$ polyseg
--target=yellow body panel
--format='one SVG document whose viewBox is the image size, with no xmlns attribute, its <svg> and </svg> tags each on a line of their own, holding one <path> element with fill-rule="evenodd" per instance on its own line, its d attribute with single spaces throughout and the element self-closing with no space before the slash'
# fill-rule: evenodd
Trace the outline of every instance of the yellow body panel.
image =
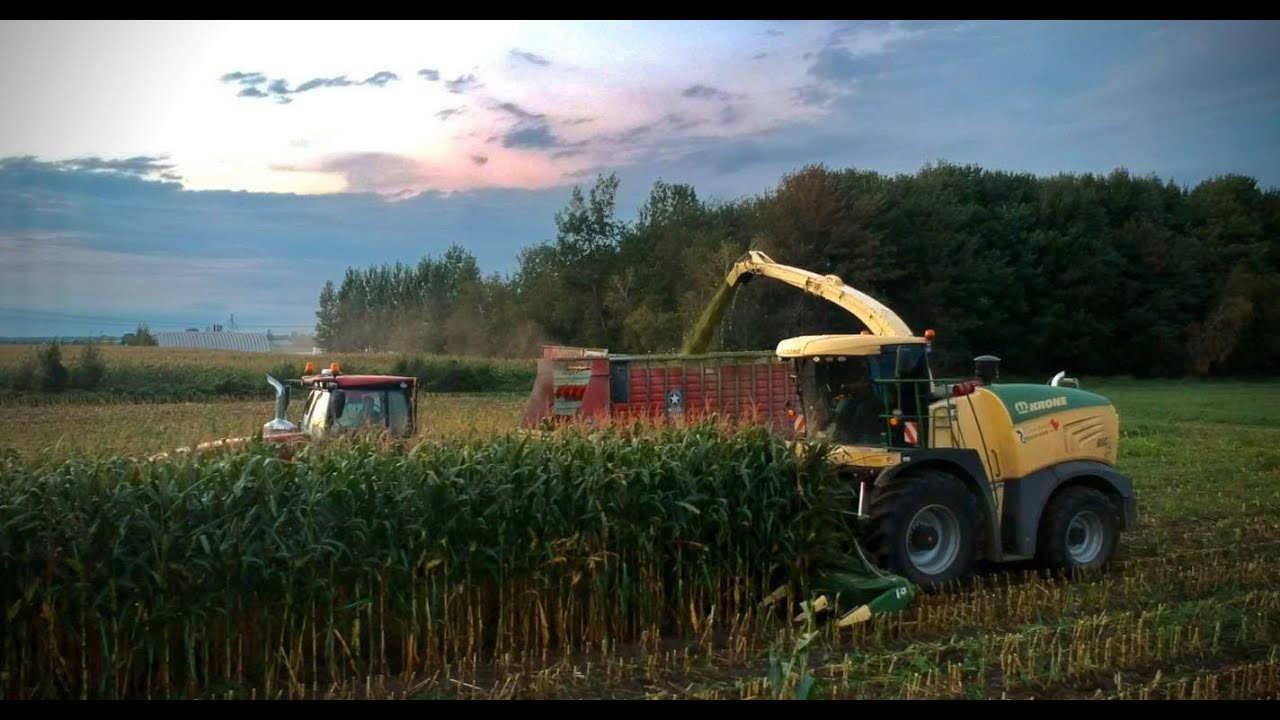
<svg viewBox="0 0 1280 720">
<path fill-rule="evenodd" d="M 838 466 L 881 468 L 896 465 L 901 462 L 901 453 L 880 447 L 875 447 L 848 445 L 837 445 L 832 448 L 829 457 L 829 461 Z"/>
<path fill-rule="evenodd" d="M 888 338 L 872 335 L 845 335 L 820 335 L 802 336 L 785 339 L 778 343 L 775 351 L 778 357 L 789 358 L 824 356 L 870 356 L 879 354 L 885 344 L 899 345 L 908 344 L 926 345 L 928 339 L 921 337 L 900 337 Z"/>
<path fill-rule="evenodd" d="M 988 478 L 997 488 L 997 505 L 1002 507 L 1003 483 L 1018 480 L 1050 466 L 1073 460 L 1094 460 L 1114 465 L 1117 457 L 1118 416 L 1113 406 L 1105 405 L 1071 408 L 1045 414 L 1020 422 L 1015 422 L 1005 404 L 988 389 L 979 387 L 971 394 L 935 402 L 930 406 L 929 425 L 929 446 L 935 448 L 963 448 L 977 451 Z"/>
</svg>

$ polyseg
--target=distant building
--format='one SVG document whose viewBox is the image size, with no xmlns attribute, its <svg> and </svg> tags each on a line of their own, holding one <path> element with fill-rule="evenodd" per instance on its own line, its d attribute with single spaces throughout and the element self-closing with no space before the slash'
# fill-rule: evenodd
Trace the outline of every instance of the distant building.
<svg viewBox="0 0 1280 720">
<path fill-rule="evenodd" d="M 272 352 L 271 339 L 267 333 L 233 332 L 218 331 L 212 332 L 187 331 L 183 332 L 153 332 L 152 334 L 160 347 L 189 348 L 246 352 Z"/>
</svg>

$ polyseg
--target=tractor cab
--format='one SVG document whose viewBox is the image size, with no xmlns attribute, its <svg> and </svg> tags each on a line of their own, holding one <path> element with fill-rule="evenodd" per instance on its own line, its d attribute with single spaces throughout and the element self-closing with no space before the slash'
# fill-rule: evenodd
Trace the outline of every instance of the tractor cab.
<svg viewBox="0 0 1280 720">
<path fill-rule="evenodd" d="M 288 387 L 273 382 L 277 387 L 277 418 L 266 426 L 284 434 L 300 432 L 313 439 L 366 432 L 383 433 L 399 438 L 412 437 L 416 431 L 416 400 L 417 378 L 405 376 L 363 375 L 341 375 L 337 362 L 319 373 L 314 373 L 312 364 L 308 362 L 305 376 L 299 379 L 287 381 Z M 288 401 L 289 387 L 299 387 L 308 390 L 300 428 L 284 419 L 283 410 Z"/>
<path fill-rule="evenodd" d="M 777 355 L 793 360 L 806 435 L 811 439 L 836 445 L 863 448 L 870 454 L 876 449 L 917 446 L 924 426 L 919 420 L 927 415 L 930 401 L 935 398 L 935 385 L 928 359 L 929 341 L 927 337 L 885 337 L 869 335 L 826 335 L 791 338 L 778 344 Z"/>
</svg>

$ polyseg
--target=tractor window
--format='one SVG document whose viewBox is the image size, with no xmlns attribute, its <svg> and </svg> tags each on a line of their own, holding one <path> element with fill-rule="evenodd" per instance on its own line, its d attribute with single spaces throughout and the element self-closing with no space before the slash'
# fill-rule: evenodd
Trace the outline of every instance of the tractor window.
<svg viewBox="0 0 1280 720">
<path fill-rule="evenodd" d="M 390 424 L 391 432 L 396 435 L 402 435 L 408 432 L 410 425 L 410 409 L 407 395 L 403 392 L 391 391 L 387 393 Z"/>
<path fill-rule="evenodd" d="M 346 397 L 345 406 L 341 416 L 335 419 L 335 424 L 339 430 L 354 430 L 362 428 L 385 428 L 387 424 L 387 414 L 386 391 L 349 389 L 345 391 Z"/>
<path fill-rule="evenodd" d="M 931 375 L 926 347 L 922 345 L 898 345 L 886 347 L 879 358 L 880 369 L 885 378 L 903 381 L 890 386 L 892 390 L 891 405 L 907 416 L 919 416 L 926 412 L 931 395 Z"/>
<path fill-rule="evenodd" d="M 303 419 L 303 429 L 312 433 L 323 433 L 328 425 L 328 415 L 330 400 L 330 392 L 318 390 L 313 392 L 309 400 L 307 411 Z"/>
<path fill-rule="evenodd" d="M 883 444 L 885 427 L 883 417 L 884 408 L 880 388 L 872 381 L 876 376 L 874 358 L 858 357 L 841 357 L 805 360 L 799 373 L 807 425 L 811 436 L 840 444 Z"/>
</svg>

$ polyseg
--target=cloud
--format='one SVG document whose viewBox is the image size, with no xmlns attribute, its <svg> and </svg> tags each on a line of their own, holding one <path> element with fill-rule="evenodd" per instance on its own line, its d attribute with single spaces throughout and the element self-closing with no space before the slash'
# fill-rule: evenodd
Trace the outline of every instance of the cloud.
<svg viewBox="0 0 1280 720">
<path fill-rule="evenodd" d="M 343 193 L 321 196 L 272 193 L 182 190 L 178 185 L 140 180 L 137 172 L 168 163 L 156 157 L 119 159 L 83 158 L 53 162 L 22 158 L 0 159 L 0 308 L 20 311 L 0 313 L 0 335 L 86 335 L 102 332 L 120 335 L 144 321 L 156 330 L 176 330 L 223 321 L 231 312 L 242 327 L 309 330 L 314 329 L 317 297 L 326 279 L 340 284 L 346 268 L 401 261 L 414 264 L 425 255 L 440 257 L 454 241 L 463 244 L 486 272 L 513 272 L 520 248 L 555 236 L 554 215 L 568 200 L 567 190 L 480 190 L 458 193 L 426 193 L 391 203 L 381 197 Z M 348 172 L 372 171 L 381 164 L 413 175 L 427 170 L 391 157 L 330 157 L 330 165 Z"/>
<path fill-rule="evenodd" d="M 794 103 L 806 106 L 824 106 L 833 96 L 831 93 L 815 85 L 807 85 L 793 89 L 792 97 Z"/>
<path fill-rule="evenodd" d="M 838 84 L 845 84 L 853 81 L 861 71 L 859 64 L 854 58 L 850 51 L 842 47 L 827 47 L 818 52 L 816 61 L 808 70 L 808 74 L 820 79 Z"/>
<path fill-rule="evenodd" d="M 859 21 L 837 23 L 826 46 L 816 53 L 804 53 L 805 61 L 815 58 L 807 72 L 811 76 L 834 85 L 848 85 L 868 71 L 869 58 L 889 53 L 893 47 L 905 41 L 934 31 L 954 27 L 952 23 L 907 26 L 902 23 L 882 21 L 870 22 Z"/>
<path fill-rule="evenodd" d="M 649 135 L 655 129 L 655 125 L 651 123 L 633 127 L 625 131 L 613 138 L 614 141 L 623 144 L 631 143 L 641 139 Z"/>
<path fill-rule="evenodd" d="M 1119 67 L 1103 82 L 1083 93 L 1076 102 L 1080 106 L 1087 106 L 1094 115 L 1122 125 L 1135 125 L 1153 117 L 1188 119 L 1192 117 L 1228 113 L 1254 107 L 1277 106 L 1280 102 L 1280 76 L 1272 70 L 1280 61 L 1280 25 L 1243 22 L 1217 22 L 1213 23 L 1178 23 L 1156 28 L 1148 42 L 1151 50 L 1123 67 Z"/>
<path fill-rule="evenodd" d="M 432 176 L 419 161 L 406 156 L 379 152 L 354 152 L 334 155 L 321 161 L 316 168 L 321 171 L 338 174 L 346 180 L 348 192 L 386 194 L 396 193 L 408 189 L 418 189 L 430 183 Z"/>
<path fill-rule="evenodd" d="M 507 131 L 501 134 L 502 147 L 525 149 L 547 149 L 568 146 L 553 130 L 546 114 L 534 112 L 513 102 L 503 101 L 490 106 L 512 118 L 516 121 Z M 490 137 L 489 143 L 496 138 Z M 565 124 L 577 124 L 571 121 Z"/>
<path fill-rule="evenodd" d="M 935 22 L 929 21 L 909 24 L 898 21 L 853 21 L 837 23 L 831 34 L 831 45 L 848 45 L 855 55 L 873 55 L 888 52 L 890 45 L 940 29 L 949 29 L 955 25 L 955 21 Z"/>
<path fill-rule="evenodd" d="M 463 108 L 464 107 L 448 108 L 439 111 L 435 114 L 443 121 L 447 120 L 453 116 L 463 112 Z"/>
<path fill-rule="evenodd" d="M 502 146 L 509 148 L 524 148 L 545 149 L 559 146 L 561 142 L 551 130 L 548 124 L 544 122 L 522 123 L 502 135 Z"/>
<path fill-rule="evenodd" d="M 176 166 L 168 160 L 168 155 L 152 156 L 141 155 L 124 158 L 111 159 L 94 156 L 85 156 L 57 161 L 39 161 L 32 157 L 14 157 L 0 159 L 0 174 L 23 174 L 31 172 L 53 173 L 48 177 L 64 177 L 68 175 L 125 177 L 141 179 L 157 179 L 176 182 L 182 179 L 174 170 Z"/>
<path fill-rule="evenodd" d="M 725 105 L 718 113 L 720 125 L 729 125 L 734 124 L 745 117 L 745 113 L 738 107 L 733 105 Z"/>
<path fill-rule="evenodd" d="M 245 73 L 243 72 L 232 72 L 223 75 L 220 80 L 227 83 L 233 82 L 245 85 L 255 85 L 266 81 L 265 76 L 258 72 Z"/>
<path fill-rule="evenodd" d="M 439 80 L 440 74 L 438 70 L 432 69 L 422 69 L 418 71 L 418 75 L 428 81 L 434 82 Z"/>
<path fill-rule="evenodd" d="M 306 92 L 313 89 L 321 87 L 345 87 L 355 84 L 344 76 L 328 79 L 322 78 L 316 78 L 303 83 L 296 88 L 293 92 L 298 93 Z"/>
<path fill-rule="evenodd" d="M 734 96 L 726 92 L 710 86 L 700 84 L 696 84 L 685 89 L 681 94 L 685 97 L 690 98 L 713 99 L 725 102 L 732 100 Z"/>
<path fill-rule="evenodd" d="M 222 82 L 239 84 L 242 88 L 236 95 L 240 97 L 257 98 L 274 98 L 278 104 L 287 104 L 292 102 L 292 96 L 325 88 L 341 88 L 359 86 L 385 87 L 388 83 L 400 79 L 396 73 L 384 70 L 375 73 L 362 81 L 352 81 L 344 75 L 327 78 L 312 78 L 290 89 L 290 84 L 285 78 L 274 78 L 269 81 L 263 74 L 256 72 L 247 73 L 238 71 L 225 74 L 220 78 Z M 265 90 L 260 88 L 265 82 L 267 86 Z"/>
<path fill-rule="evenodd" d="M 378 87 L 384 87 L 388 82 L 400 80 L 397 74 L 389 71 L 379 71 L 371 76 L 361 83 L 365 85 L 374 85 Z"/>
<path fill-rule="evenodd" d="M 40 229 L 56 232 L 74 231 L 78 213 L 88 211 L 68 199 L 93 195 L 107 202 L 128 205 L 139 197 L 167 194 L 182 189 L 180 179 L 163 157 L 139 157 L 119 159 L 84 157 L 58 161 L 42 161 L 30 156 L 0 158 L 0 232 L 9 229 L 23 232 Z M 42 228 L 41 222 L 51 223 Z"/>
<path fill-rule="evenodd" d="M 689 118 L 677 113 L 670 113 L 663 118 L 673 129 L 680 130 L 686 130 L 704 124 L 704 121 L 694 118 Z"/>
<path fill-rule="evenodd" d="M 159 173 L 166 173 L 176 167 L 172 163 L 164 162 L 168 156 L 136 156 L 128 158 L 113 160 L 96 157 L 83 157 L 60 162 L 56 165 L 68 170 L 100 171 L 115 172 L 142 177 Z"/>
<path fill-rule="evenodd" d="M 545 67 L 551 64 L 551 61 L 544 57 L 534 53 L 512 49 L 510 52 L 512 56 L 526 61 L 532 64 Z"/>
<path fill-rule="evenodd" d="M 449 91 L 456 94 L 461 94 L 482 86 L 473 74 L 468 74 L 444 83 Z"/>
<path fill-rule="evenodd" d="M 470 159 L 475 165 L 480 166 L 487 164 L 489 162 L 489 158 L 487 156 L 479 155 L 472 155 Z"/>
<path fill-rule="evenodd" d="M 704 167 L 719 175 L 731 175 L 742 171 L 752 166 L 773 161 L 787 161 L 795 157 L 795 148 L 788 143 L 771 143 L 753 139 L 714 143 L 702 149 L 693 151 L 683 158 L 684 163 Z"/>
<path fill-rule="evenodd" d="M 508 102 L 503 102 L 496 105 L 497 109 L 501 110 L 521 120 L 540 120 L 545 118 L 545 115 L 531 112 L 524 109 L 514 103 Z"/>
</svg>

